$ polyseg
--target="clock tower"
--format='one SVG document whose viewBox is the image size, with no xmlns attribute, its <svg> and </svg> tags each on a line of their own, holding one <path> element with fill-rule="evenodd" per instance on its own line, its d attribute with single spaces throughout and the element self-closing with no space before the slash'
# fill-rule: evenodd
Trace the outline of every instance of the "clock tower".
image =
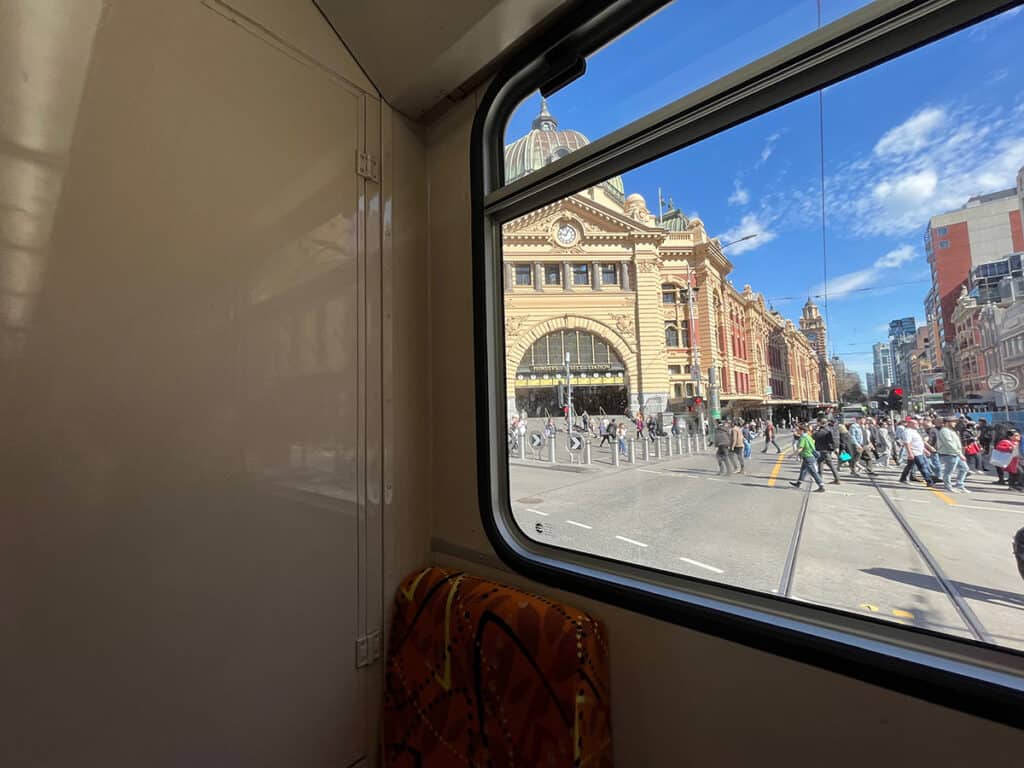
<svg viewBox="0 0 1024 768">
<path fill-rule="evenodd" d="M 802 315 L 799 322 L 800 329 L 810 342 L 819 356 L 819 360 L 827 361 L 827 344 L 826 325 L 817 307 L 809 297 L 803 308 Z"/>
</svg>

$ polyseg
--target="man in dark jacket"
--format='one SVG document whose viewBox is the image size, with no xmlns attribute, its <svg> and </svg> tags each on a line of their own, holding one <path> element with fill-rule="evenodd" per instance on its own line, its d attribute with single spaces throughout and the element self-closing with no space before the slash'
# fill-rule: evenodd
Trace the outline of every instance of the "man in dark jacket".
<svg viewBox="0 0 1024 768">
<path fill-rule="evenodd" d="M 833 434 L 826 424 L 824 419 L 820 419 L 817 424 L 812 436 L 815 444 L 815 450 L 819 452 L 819 457 L 817 461 L 819 474 L 822 472 L 822 465 L 827 465 L 834 478 L 831 484 L 840 484 L 840 482 L 836 468 L 833 461 L 833 454 L 836 449 Z"/>
<path fill-rule="evenodd" d="M 713 443 L 716 449 L 716 457 L 719 469 L 718 475 L 727 475 L 732 473 L 732 465 L 731 461 L 733 455 L 731 450 L 732 440 L 732 436 L 731 425 L 727 422 L 721 421 L 716 425 L 713 437 Z"/>
</svg>

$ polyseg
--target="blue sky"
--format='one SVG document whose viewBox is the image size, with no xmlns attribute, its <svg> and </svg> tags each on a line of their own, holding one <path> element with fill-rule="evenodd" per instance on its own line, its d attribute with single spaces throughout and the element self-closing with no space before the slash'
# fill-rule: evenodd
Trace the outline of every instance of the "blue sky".
<svg viewBox="0 0 1024 768">
<path fill-rule="evenodd" d="M 1018 8 L 824 90 L 825 247 L 827 251 L 829 349 L 861 373 L 871 370 L 871 344 L 885 338 L 888 320 L 911 315 L 921 319 L 929 280 L 922 239 L 928 217 L 961 206 L 969 196 L 1014 186 L 1016 170 L 1024 164 L 1024 13 Z M 709 233 L 725 242 L 756 231 L 760 236 L 725 250 L 736 267 L 730 277 L 738 288 L 749 283 L 787 317 L 797 318 L 806 296 L 826 293 L 821 210 L 821 155 L 818 95 L 812 95 L 623 175 L 627 194 L 638 191 L 656 213 L 658 187 L 684 212 L 701 217 Z M 714 3 L 674 3 L 590 57 L 587 75 L 551 97 L 548 106 L 561 125 L 596 139 L 807 33 L 818 25 L 814 0 L 720 0 Z M 540 104 L 536 95 L 516 110 L 507 130 L 509 141 L 527 132 Z M 862 0 L 823 1 L 823 24 L 867 3 Z"/>
</svg>

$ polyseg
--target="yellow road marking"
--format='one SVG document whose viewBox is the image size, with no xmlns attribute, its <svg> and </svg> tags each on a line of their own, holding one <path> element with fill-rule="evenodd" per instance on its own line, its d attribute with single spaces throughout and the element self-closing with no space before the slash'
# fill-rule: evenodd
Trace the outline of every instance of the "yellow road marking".
<svg viewBox="0 0 1024 768">
<path fill-rule="evenodd" d="M 858 606 L 861 610 L 866 610 L 872 612 L 878 612 L 879 609 L 878 606 L 866 603 L 863 603 Z"/>
<path fill-rule="evenodd" d="M 892 609 L 892 614 L 896 617 L 902 618 L 913 619 L 914 617 L 912 612 L 901 609 Z"/>
<path fill-rule="evenodd" d="M 952 506 L 956 506 L 956 502 L 947 494 L 934 488 L 930 488 L 929 490 L 943 500 L 947 504 Z"/>
<path fill-rule="evenodd" d="M 768 483 L 768 487 L 774 487 L 781 468 L 782 463 L 788 452 L 788 449 L 784 449 L 778 456 L 769 478 Z"/>
</svg>

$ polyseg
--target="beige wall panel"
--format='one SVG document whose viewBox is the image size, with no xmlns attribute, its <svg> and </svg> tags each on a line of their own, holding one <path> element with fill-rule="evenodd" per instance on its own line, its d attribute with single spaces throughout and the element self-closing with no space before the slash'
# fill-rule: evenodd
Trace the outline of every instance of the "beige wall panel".
<svg viewBox="0 0 1024 768">
<path fill-rule="evenodd" d="M 532 583 L 516 575 L 437 552 L 437 563 L 463 568 L 566 600 L 589 610 L 607 622 L 611 644 L 614 732 L 617 765 L 656 768 L 689 765 L 949 765 L 966 764 L 1009 765 L 1018 761 L 1020 738 L 1016 731 L 796 663 Z M 428 144 L 428 171 L 431 194 L 430 247 L 433 419 L 438 423 L 462 423 L 473 414 L 473 383 L 470 226 L 468 214 L 469 135 L 475 105 L 467 98 L 431 129 Z M 472 431 L 460 428 L 454 437 L 445 429 L 433 430 L 432 504 L 438 548 L 467 547 L 493 562 L 494 555 L 480 527 Z M 701 296 L 701 311 L 708 312 L 711 302 Z"/>
<path fill-rule="evenodd" d="M 318 65 L 345 79 L 363 91 L 376 94 L 376 90 L 356 60 L 351 55 L 323 17 L 312 0 L 199 0 L 210 8 L 231 18 L 237 16 L 240 20 L 253 22 L 266 32 L 270 41 L 283 43 L 308 59 Z"/>
<path fill-rule="evenodd" d="M 67 155 L 44 155 L 11 140 L 0 143 L 0 187 L 11 181 L 7 156 L 64 174 L 50 236 L 32 248 L 45 258 L 22 348 L 0 360 L 0 462 L 6 471 L 0 527 L 0 654 L 6 661 L 0 693 L 2 766 L 251 766 L 349 765 L 367 752 L 367 735 L 377 716 L 366 707 L 367 676 L 380 677 L 380 667 L 356 671 L 358 517 L 363 507 L 354 465 L 363 448 L 356 439 L 359 317 L 354 303 L 358 253 L 356 216 L 361 187 L 354 165 L 367 110 L 379 110 L 379 102 L 198 2 L 120 0 L 107 3 L 100 23 L 67 29 L 68 35 L 96 32 L 80 106 L 65 113 L 73 140 Z M 78 79 L 38 78 L 32 59 L 20 70 L 5 63 L 0 76 L 58 90 Z M 40 46 L 58 28 L 36 26 Z M 301 47 L 305 31 L 284 30 Z M 308 3 L 287 2 L 300 15 Z"/>
</svg>

